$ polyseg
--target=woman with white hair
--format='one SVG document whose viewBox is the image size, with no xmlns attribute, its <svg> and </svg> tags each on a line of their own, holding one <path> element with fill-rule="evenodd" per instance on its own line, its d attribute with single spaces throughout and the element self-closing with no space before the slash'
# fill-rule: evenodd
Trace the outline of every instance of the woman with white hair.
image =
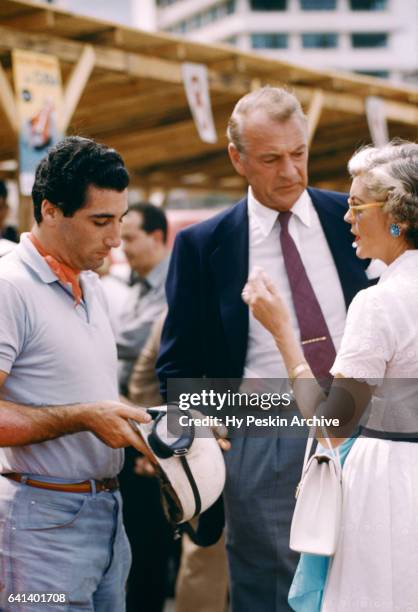
<svg viewBox="0 0 418 612">
<path fill-rule="evenodd" d="M 332 445 L 337 446 L 351 436 L 360 422 L 360 434 L 354 441 L 343 468 L 343 501 L 342 524 L 336 553 L 331 561 L 324 591 L 317 599 L 315 606 L 294 607 L 298 610 L 329 612 L 375 610 L 389 612 L 418 610 L 418 409 L 417 405 L 418 345 L 418 145 L 406 142 L 394 142 L 382 148 L 365 147 L 353 156 L 348 165 L 352 180 L 348 210 L 345 217 L 355 238 L 353 245 L 359 258 L 380 259 L 388 265 L 378 284 L 358 293 L 349 307 L 344 335 L 330 374 L 335 377 L 328 398 L 323 394 L 313 375 L 291 325 L 287 306 L 265 273 L 259 269 L 252 274 L 243 292 L 243 297 L 256 317 L 273 335 L 286 364 L 298 406 L 304 416 L 317 415 L 340 418 L 340 427 L 328 431 Z"/>
</svg>

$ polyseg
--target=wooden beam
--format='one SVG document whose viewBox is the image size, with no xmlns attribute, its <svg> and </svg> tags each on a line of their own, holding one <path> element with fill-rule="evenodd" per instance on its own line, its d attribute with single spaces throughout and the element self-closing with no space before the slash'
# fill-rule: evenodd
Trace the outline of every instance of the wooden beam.
<svg viewBox="0 0 418 612">
<path fill-rule="evenodd" d="M 388 120 L 396 121 L 397 122 L 415 125 L 418 133 L 418 107 L 415 105 L 410 105 L 385 99 L 384 101 L 385 107 L 385 113 Z"/>
<path fill-rule="evenodd" d="M 196 133 L 194 123 L 192 119 L 137 132 L 127 131 L 106 135 L 106 142 L 121 152 L 127 163 L 131 165 L 148 166 L 160 163 L 170 159 L 178 161 L 184 158 L 192 158 L 197 155 L 202 155 L 220 150 L 225 150 L 227 146 L 226 136 L 222 135 L 222 127 L 226 125 L 229 115 L 219 115 L 216 119 L 216 126 L 221 139 L 215 144 L 208 144 L 201 141 Z"/>
<path fill-rule="evenodd" d="M 335 93 L 322 90 L 324 95 L 323 103 L 323 107 L 330 110 L 343 112 L 356 115 L 365 115 L 365 96 L 356 95 L 352 95 L 345 93 Z M 418 109 L 416 105 L 384 99 L 386 108 L 386 115 L 389 120 L 407 124 L 418 125 Z M 307 103 L 312 95 L 312 88 L 299 86 L 294 86 L 293 90 L 302 103 Z"/>
<path fill-rule="evenodd" d="M 16 102 L 13 90 L 8 79 L 5 71 L 0 62 L 0 104 L 11 128 L 14 133 L 17 134 L 19 129 L 18 117 L 17 113 Z"/>
<path fill-rule="evenodd" d="M 30 10 L 11 17 L 2 18 L 3 25 L 12 27 L 18 29 L 37 32 L 53 28 L 55 24 L 55 16 L 53 11 L 49 10 L 42 10 L 38 7 L 34 10 Z"/>
<path fill-rule="evenodd" d="M 84 45 L 80 58 L 74 67 L 66 85 L 64 93 L 62 120 L 61 126 L 64 134 L 65 133 L 71 120 L 81 96 L 94 67 L 96 55 L 92 45 Z"/>
<path fill-rule="evenodd" d="M 95 46 L 96 60 L 96 67 L 104 70 L 122 73 L 141 79 L 148 79 L 164 83 L 182 84 L 181 62 L 177 61 L 167 60 L 113 48 Z M 84 45 L 77 41 L 36 34 L 22 33 L 0 25 L 0 48 L 11 50 L 17 47 L 56 55 L 60 60 L 74 63 L 78 61 Z M 209 70 L 209 88 L 214 92 L 226 93 L 237 98 L 250 91 L 252 76 L 245 73 L 246 63 L 242 57 L 235 72 L 227 74 Z M 357 115 L 365 114 L 364 101 L 370 91 L 365 82 L 360 94 L 354 94 L 344 91 L 338 93 L 324 90 L 323 109 L 338 110 Z M 411 99 L 411 103 L 393 101 L 386 96 L 388 120 L 417 125 L 418 110 Z M 309 104 L 314 87 L 295 85 L 293 89 L 303 104 Z M 281 85 L 283 84 L 266 73 L 260 80 L 261 84 Z M 389 94 L 390 87 L 384 86 L 380 88 L 376 84 L 376 92 L 383 97 Z M 278 63 L 276 74 L 280 67 Z"/>
<path fill-rule="evenodd" d="M 187 160 L 187 169 L 184 163 L 176 158 L 172 158 L 152 166 L 147 166 L 146 170 L 147 174 L 166 172 L 175 175 L 181 175 L 185 173 L 194 173 L 203 171 L 210 176 L 215 176 L 221 178 L 228 176 L 234 173 L 233 168 L 228 156 L 226 146 L 220 150 L 210 153 L 206 152 L 200 156 L 196 155 Z"/>
<path fill-rule="evenodd" d="M 33 205 L 31 196 L 24 196 L 21 194 L 19 194 L 18 222 L 19 232 L 29 231 L 32 226 L 34 222 L 33 209 Z"/>
<path fill-rule="evenodd" d="M 199 184 L 185 184 L 182 180 L 182 176 L 162 175 L 158 176 L 138 175 L 137 178 L 139 187 L 145 182 L 149 189 L 155 188 L 158 189 L 162 188 L 168 190 L 179 188 L 196 193 L 207 193 L 216 191 L 234 195 L 238 198 L 242 197 L 245 193 L 246 189 L 246 185 L 242 180 L 242 184 L 230 184 L 222 180 L 214 180 L 210 177 Z"/>
<path fill-rule="evenodd" d="M 109 71 L 121 72 L 139 78 L 147 78 L 165 82 L 182 83 L 181 63 L 165 60 L 141 54 L 123 51 L 118 49 L 99 46 L 94 46 L 96 57 L 96 67 Z M 21 33 L 0 25 L 0 48 L 11 50 L 16 47 L 56 55 L 60 60 L 75 63 L 82 53 L 84 44 L 73 40 L 57 38 L 38 34 Z"/>
<path fill-rule="evenodd" d="M 319 89 L 315 90 L 308 109 L 307 116 L 308 138 L 308 146 L 310 146 L 321 116 L 324 100 L 324 94 L 322 90 Z"/>
</svg>

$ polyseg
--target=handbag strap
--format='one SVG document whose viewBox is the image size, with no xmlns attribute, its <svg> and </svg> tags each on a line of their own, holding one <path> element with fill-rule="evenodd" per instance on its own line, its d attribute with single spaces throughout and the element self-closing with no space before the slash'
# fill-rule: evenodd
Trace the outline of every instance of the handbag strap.
<svg viewBox="0 0 418 612">
<path fill-rule="evenodd" d="M 326 428 L 322 425 L 321 430 L 324 438 L 335 462 L 339 473 L 342 471 L 340 459 L 339 447 L 333 447 L 331 443 L 327 434 Z M 303 465 L 302 472 L 302 476 L 303 476 L 312 448 L 313 442 L 315 438 L 316 426 L 312 426 L 309 431 L 305 452 Z"/>
</svg>

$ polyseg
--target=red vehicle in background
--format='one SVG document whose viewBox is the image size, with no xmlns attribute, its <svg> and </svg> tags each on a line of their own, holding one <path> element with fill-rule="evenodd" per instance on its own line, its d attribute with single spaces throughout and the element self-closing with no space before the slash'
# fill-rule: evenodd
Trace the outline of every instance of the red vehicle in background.
<svg viewBox="0 0 418 612">
<path fill-rule="evenodd" d="M 168 242 L 168 246 L 171 248 L 174 242 L 176 234 L 182 229 L 193 224 L 203 221 L 217 214 L 223 210 L 223 208 L 216 207 L 212 208 L 188 209 L 170 209 L 166 210 L 169 225 Z"/>
</svg>

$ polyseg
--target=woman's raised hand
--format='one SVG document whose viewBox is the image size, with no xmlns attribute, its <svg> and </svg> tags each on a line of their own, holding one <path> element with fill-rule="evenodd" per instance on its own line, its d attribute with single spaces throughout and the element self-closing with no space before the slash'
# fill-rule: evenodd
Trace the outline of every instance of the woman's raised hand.
<svg viewBox="0 0 418 612">
<path fill-rule="evenodd" d="M 255 318 L 278 340 L 291 326 L 289 311 L 277 288 L 269 277 L 261 267 L 254 267 L 242 292 L 242 298 L 249 306 Z"/>
</svg>

